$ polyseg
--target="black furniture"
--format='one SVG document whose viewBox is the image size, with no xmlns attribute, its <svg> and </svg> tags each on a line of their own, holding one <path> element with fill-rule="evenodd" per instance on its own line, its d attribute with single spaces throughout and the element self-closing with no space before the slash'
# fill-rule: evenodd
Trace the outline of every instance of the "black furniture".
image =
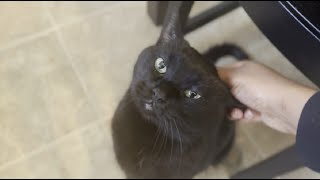
<svg viewBox="0 0 320 180">
<path fill-rule="evenodd" d="M 277 1 L 273 2 L 259 1 L 244 1 L 240 3 L 253 21 L 265 35 L 275 46 L 282 54 L 313 82 L 318 86 L 320 86 L 320 13 L 320 2 L 306 1 Z"/>
<path fill-rule="evenodd" d="M 185 1 L 183 4 L 183 9 L 180 13 L 182 18 L 181 20 L 184 27 L 184 32 L 188 33 L 218 17 L 223 15 L 238 7 L 242 6 L 253 21 L 265 35 L 283 55 L 313 82 L 320 87 L 320 2 L 304 1 L 234 1 L 224 2 L 190 19 L 188 17 L 194 1 Z M 299 161 L 295 152 L 294 145 L 272 157 L 250 168 L 234 175 L 232 179 L 265 178 L 273 178 L 277 176 L 304 166 Z M 168 4 L 168 1 L 148 1 L 148 14 L 156 25 L 161 25 L 165 15 Z"/>
</svg>

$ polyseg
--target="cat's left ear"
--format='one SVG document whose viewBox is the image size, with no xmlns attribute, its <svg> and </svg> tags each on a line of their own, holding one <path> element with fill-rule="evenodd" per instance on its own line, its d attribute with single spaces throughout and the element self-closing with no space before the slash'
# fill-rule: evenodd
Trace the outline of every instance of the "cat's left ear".
<svg viewBox="0 0 320 180">
<path fill-rule="evenodd" d="M 166 16 L 164 21 L 162 30 L 158 43 L 167 43 L 173 40 L 176 40 L 183 39 L 182 25 L 181 25 L 183 20 L 180 16 L 180 12 L 182 9 L 182 1 L 170 1 L 168 5 L 168 8 Z"/>
</svg>

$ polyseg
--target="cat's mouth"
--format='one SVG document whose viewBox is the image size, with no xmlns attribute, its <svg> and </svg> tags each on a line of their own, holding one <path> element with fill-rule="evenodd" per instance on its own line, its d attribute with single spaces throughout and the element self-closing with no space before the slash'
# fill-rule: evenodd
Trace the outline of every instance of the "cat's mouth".
<svg viewBox="0 0 320 180">
<path fill-rule="evenodd" d="M 149 111 L 152 111 L 153 109 L 153 100 L 151 99 L 147 100 L 145 100 L 145 109 Z"/>
</svg>

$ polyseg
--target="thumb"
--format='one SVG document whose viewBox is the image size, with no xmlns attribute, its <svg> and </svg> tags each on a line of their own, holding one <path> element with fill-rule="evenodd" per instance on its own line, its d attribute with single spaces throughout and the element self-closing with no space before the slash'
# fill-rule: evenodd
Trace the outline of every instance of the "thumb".
<svg viewBox="0 0 320 180">
<path fill-rule="evenodd" d="M 247 62 L 245 61 L 241 62 L 238 62 L 233 64 L 226 67 L 216 67 L 217 69 L 218 74 L 221 80 L 225 82 L 226 83 L 231 86 L 232 85 L 231 81 L 235 71 L 239 68 L 243 66 Z"/>
<path fill-rule="evenodd" d="M 230 79 L 230 77 L 232 72 L 232 68 L 221 67 L 217 67 L 217 71 L 220 78 L 220 79 L 229 85 L 231 85 L 230 82 L 231 77 Z"/>
</svg>

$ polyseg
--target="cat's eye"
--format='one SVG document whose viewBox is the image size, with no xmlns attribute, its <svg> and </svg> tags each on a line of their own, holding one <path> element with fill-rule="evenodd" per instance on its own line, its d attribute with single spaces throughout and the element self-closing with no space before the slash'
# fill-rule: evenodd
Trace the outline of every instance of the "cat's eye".
<svg viewBox="0 0 320 180">
<path fill-rule="evenodd" d="M 155 68 L 160 74 L 164 74 L 166 72 L 167 68 L 165 64 L 164 65 L 164 60 L 161 58 L 157 58 L 155 62 Z"/>
<path fill-rule="evenodd" d="M 202 96 L 200 95 L 199 94 L 195 92 L 190 90 L 188 90 L 184 91 L 184 92 L 186 96 L 186 97 L 194 99 L 198 99 Z"/>
</svg>

